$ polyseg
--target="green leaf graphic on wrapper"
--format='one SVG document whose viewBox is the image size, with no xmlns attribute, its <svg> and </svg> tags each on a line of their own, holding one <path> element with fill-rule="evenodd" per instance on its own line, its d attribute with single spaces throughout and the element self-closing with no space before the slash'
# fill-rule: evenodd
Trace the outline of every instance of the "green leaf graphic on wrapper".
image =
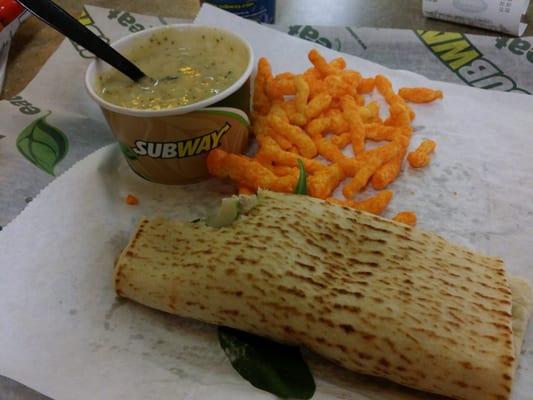
<svg viewBox="0 0 533 400">
<path fill-rule="evenodd" d="M 55 175 L 54 170 L 55 166 L 65 157 L 68 151 L 68 139 L 62 131 L 48 123 L 45 119 L 52 113 L 51 112 L 35 120 L 22 130 L 22 132 L 18 135 L 16 143 L 18 149 L 25 158 L 39 168 L 51 175 Z"/>
<path fill-rule="evenodd" d="M 297 347 L 280 344 L 267 339 L 234 329 L 220 326 L 217 330 L 220 344 L 236 371 L 254 386 L 284 399 L 310 399 L 314 394 L 316 387 L 313 377 L 301 354 L 300 349 Z"/>
</svg>

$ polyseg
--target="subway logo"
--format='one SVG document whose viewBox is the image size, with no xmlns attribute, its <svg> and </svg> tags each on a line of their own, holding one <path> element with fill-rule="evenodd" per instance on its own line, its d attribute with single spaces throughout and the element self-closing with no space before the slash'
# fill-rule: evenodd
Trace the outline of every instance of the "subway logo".
<svg viewBox="0 0 533 400">
<path fill-rule="evenodd" d="M 173 142 L 149 142 L 142 140 L 137 140 L 134 147 L 130 149 L 138 156 L 146 156 L 152 158 L 162 159 L 183 158 L 195 156 L 212 150 L 220 146 L 222 137 L 230 130 L 231 126 L 227 121 L 221 128 L 200 136 L 194 138 Z"/>
<path fill-rule="evenodd" d="M 470 42 L 464 34 L 458 33 L 430 31 L 416 30 L 416 35 L 437 58 L 466 83 L 471 86 L 484 89 L 489 89 L 512 92 L 517 92 L 529 94 L 529 92 L 517 86 L 516 82 L 502 71 L 499 67 L 484 57 L 482 53 Z"/>
</svg>

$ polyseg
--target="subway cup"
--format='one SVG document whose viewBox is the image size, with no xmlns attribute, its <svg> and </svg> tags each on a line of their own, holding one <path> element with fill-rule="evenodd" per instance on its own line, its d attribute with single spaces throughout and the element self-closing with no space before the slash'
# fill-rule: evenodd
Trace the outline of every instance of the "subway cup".
<svg viewBox="0 0 533 400">
<path fill-rule="evenodd" d="M 246 40 L 228 31 L 218 28 L 189 24 L 187 25 L 173 25 L 153 28 L 129 35 L 113 43 L 112 47 L 123 53 L 159 30 L 174 29 L 184 32 L 188 30 L 210 31 L 231 39 L 248 54 L 247 64 L 241 76 L 230 86 L 217 94 L 197 102 L 177 107 L 156 110 L 129 108 L 117 105 L 105 100 L 99 95 L 98 78 L 112 68 L 98 58 L 90 64 L 86 72 L 85 81 L 86 89 L 91 97 L 100 107 L 131 169 L 139 176 L 149 181 L 164 184 L 184 184 L 197 182 L 209 176 L 206 163 L 208 152 L 217 148 L 234 153 L 241 153 L 247 148 L 250 123 L 249 115 L 250 107 L 250 77 L 254 62 L 252 48 Z M 192 40 L 190 47 L 196 45 Z"/>
</svg>

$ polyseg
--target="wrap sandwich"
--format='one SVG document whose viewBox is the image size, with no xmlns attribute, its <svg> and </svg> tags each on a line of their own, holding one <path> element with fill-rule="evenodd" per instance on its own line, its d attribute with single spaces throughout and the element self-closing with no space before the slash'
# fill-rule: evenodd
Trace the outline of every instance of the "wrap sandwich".
<svg viewBox="0 0 533 400">
<path fill-rule="evenodd" d="M 184 222 L 162 218 L 143 219 L 116 263 L 114 274 L 115 289 L 119 295 L 162 311 L 215 324 L 228 326 L 286 343 L 302 345 L 352 371 L 385 378 L 405 386 L 462 400 L 505 400 L 510 398 L 516 366 L 531 309 L 532 295 L 530 282 L 508 277 L 502 260 L 477 254 L 463 247 L 449 243 L 439 236 L 369 214 L 331 204 L 311 197 L 259 191 L 257 205 L 241 215 L 228 226 L 217 228 L 201 223 Z"/>
</svg>

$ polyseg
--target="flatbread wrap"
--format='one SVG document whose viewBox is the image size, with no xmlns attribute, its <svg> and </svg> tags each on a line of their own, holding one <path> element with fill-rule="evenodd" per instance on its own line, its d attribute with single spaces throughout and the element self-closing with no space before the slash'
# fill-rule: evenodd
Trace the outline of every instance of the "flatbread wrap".
<svg viewBox="0 0 533 400">
<path fill-rule="evenodd" d="M 143 219 L 116 263 L 114 274 L 115 289 L 119 295 L 153 308 L 181 316 L 239 329 L 286 343 L 302 345 L 350 370 L 380 377 L 420 390 L 465 400 L 507 400 L 510 396 L 519 350 L 531 309 L 531 290 L 528 281 L 513 280 L 513 290 L 502 260 L 481 255 L 447 241 L 439 236 L 363 212 L 331 204 L 311 197 L 259 191 L 257 205 L 228 226 L 220 228 L 162 218 Z M 513 320 L 513 310 L 519 316 Z"/>
</svg>

